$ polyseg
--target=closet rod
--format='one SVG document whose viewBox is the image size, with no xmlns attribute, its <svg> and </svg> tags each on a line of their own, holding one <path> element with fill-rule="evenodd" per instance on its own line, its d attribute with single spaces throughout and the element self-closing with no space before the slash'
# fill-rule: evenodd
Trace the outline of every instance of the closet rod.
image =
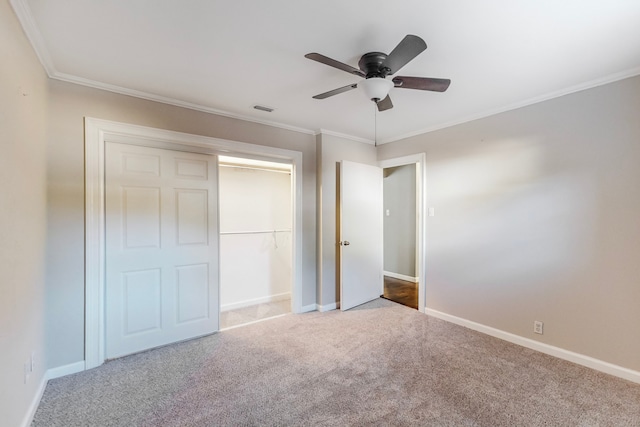
<svg viewBox="0 0 640 427">
<path fill-rule="evenodd" d="M 282 230 L 277 230 L 257 231 L 242 231 L 226 232 L 222 232 L 218 233 L 221 235 L 240 234 L 267 234 L 277 232 L 290 232 L 293 230 L 289 229 L 280 229 Z"/>
</svg>

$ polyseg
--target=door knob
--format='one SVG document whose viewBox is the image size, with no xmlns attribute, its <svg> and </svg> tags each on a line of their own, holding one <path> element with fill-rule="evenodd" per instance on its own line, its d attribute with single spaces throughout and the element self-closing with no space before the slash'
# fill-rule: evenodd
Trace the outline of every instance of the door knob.
<svg viewBox="0 0 640 427">
<path fill-rule="evenodd" d="M 348 241 L 344 241 L 340 242 L 340 245 L 345 246 L 351 245 L 350 244 L 350 242 Z"/>
</svg>

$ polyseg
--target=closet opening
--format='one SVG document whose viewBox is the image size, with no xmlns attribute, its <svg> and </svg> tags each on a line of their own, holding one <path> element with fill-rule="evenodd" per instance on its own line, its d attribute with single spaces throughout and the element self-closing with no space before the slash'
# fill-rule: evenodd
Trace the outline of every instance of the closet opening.
<svg viewBox="0 0 640 427">
<path fill-rule="evenodd" d="M 219 156 L 220 285 L 220 329 L 227 329 L 276 317 L 292 312 L 293 259 L 292 230 L 293 221 L 292 196 L 292 164 L 227 156 Z"/>
</svg>

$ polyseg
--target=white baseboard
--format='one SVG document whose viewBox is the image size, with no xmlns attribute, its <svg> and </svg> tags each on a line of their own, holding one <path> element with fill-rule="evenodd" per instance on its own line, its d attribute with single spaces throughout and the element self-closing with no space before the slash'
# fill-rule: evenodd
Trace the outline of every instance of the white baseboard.
<svg viewBox="0 0 640 427">
<path fill-rule="evenodd" d="M 574 363 L 640 384 L 640 372 L 636 371 L 594 358 L 520 336 L 448 314 L 427 308 L 426 307 L 425 313 L 432 316 L 488 335 L 531 349 Z"/>
<path fill-rule="evenodd" d="M 315 311 L 317 311 L 319 306 L 318 305 L 314 303 L 306 306 L 303 306 L 301 310 L 301 313 L 305 313 Z"/>
<path fill-rule="evenodd" d="M 46 371 L 41 381 L 30 405 L 20 425 L 22 427 L 29 427 L 32 422 L 36 412 L 39 405 L 48 381 L 47 374 Z"/>
<path fill-rule="evenodd" d="M 47 370 L 46 375 L 46 379 L 49 380 L 84 371 L 85 369 L 85 360 L 77 362 Z"/>
<path fill-rule="evenodd" d="M 260 319 L 241 324 L 220 329 L 220 332 L 222 332 L 254 324 L 272 320 L 281 317 L 287 316 L 291 314 L 292 313 L 286 313 L 278 315 L 272 317 Z"/>
<path fill-rule="evenodd" d="M 30 426 L 42 399 L 42 396 L 49 380 L 84 371 L 84 359 L 83 361 L 74 363 L 56 368 L 48 369 L 42 377 L 38 390 L 34 396 L 24 417 L 21 424 L 22 427 L 26 427 Z"/>
<path fill-rule="evenodd" d="M 419 279 L 418 277 L 414 277 L 392 272 L 387 271 L 383 271 L 384 276 L 386 276 L 415 283 L 418 283 Z"/>
<path fill-rule="evenodd" d="M 30 426 L 32 422 L 45 390 L 47 384 L 50 379 L 58 378 L 64 376 L 83 371 L 85 370 L 85 362 L 82 361 L 59 367 L 50 369 L 45 372 L 39 385 L 36 393 L 21 424 L 22 427 L 26 427 Z"/>
<path fill-rule="evenodd" d="M 221 312 L 237 309 L 259 304 L 280 301 L 292 298 L 290 292 L 285 292 L 287 293 L 276 294 L 264 297 L 251 299 L 222 305 L 220 307 Z"/>
<path fill-rule="evenodd" d="M 325 305 L 318 305 L 318 311 L 323 312 L 334 310 L 338 309 L 340 307 L 340 303 L 338 302 L 334 303 L 333 303 Z"/>
</svg>

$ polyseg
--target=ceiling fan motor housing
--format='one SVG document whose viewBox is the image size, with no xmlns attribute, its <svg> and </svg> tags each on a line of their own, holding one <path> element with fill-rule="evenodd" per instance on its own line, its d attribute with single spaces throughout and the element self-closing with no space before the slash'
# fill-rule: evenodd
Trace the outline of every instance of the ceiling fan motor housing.
<svg viewBox="0 0 640 427">
<path fill-rule="evenodd" d="M 382 66 L 387 57 L 387 55 L 381 52 L 370 52 L 363 55 L 360 59 L 358 65 L 361 71 L 365 74 L 365 78 L 378 77 L 384 78 L 391 73 L 390 69 Z"/>
</svg>

